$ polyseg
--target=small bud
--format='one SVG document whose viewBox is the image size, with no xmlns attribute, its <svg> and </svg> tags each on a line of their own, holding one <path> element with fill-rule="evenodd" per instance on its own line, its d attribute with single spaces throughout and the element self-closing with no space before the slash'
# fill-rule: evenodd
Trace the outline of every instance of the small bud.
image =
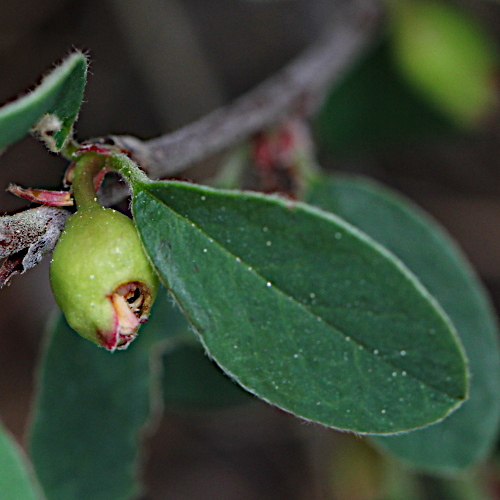
<svg viewBox="0 0 500 500">
<path fill-rule="evenodd" d="M 158 289 L 158 278 L 151 266 L 143 249 L 133 222 L 127 217 L 117 211 L 96 206 L 79 209 L 69 219 L 54 251 L 50 270 L 51 284 L 54 295 L 70 326 L 80 335 L 109 350 L 125 349 L 136 336 L 139 326 L 147 320 Z"/>
</svg>

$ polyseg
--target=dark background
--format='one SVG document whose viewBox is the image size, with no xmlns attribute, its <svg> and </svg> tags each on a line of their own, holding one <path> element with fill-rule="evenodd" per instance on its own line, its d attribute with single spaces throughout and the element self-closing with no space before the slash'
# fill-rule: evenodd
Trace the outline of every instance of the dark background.
<svg viewBox="0 0 500 500">
<path fill-rule="evenodd" d="M 338 7 L 338 2 L 327 0 L 246 1 L 242 0 L 46 0 L 0 1 L 0 103 L 36 83 L 37 78 L 74 47 L 88 51 L 92 60 L 85 101 L 77 127 L 79 139 L 114 133 L 149 138 L 173 130 L 188 123 L 245 92 L 278 69 L 314 40 Z M 151 498 L 239 500 L 325 498 L 317 476 L 325 465 L 324 458 L 336 438 L 330 431 L 304 424 L 259 402 L 241 407 L 198 414 L 167 411 L 156 434 L 148 440 L 149 456 L 144 465 Z M 441 221 L 460 244 L 489 289 L 494 303 L 500 304 L 500 118 L 494 117 L 483 130 L 470 134 L 447 133 L 423 140 L 416 138 L 385 147 L 320 154 L 325 167 L 370 175 L 404 192 Z M 14 279 L 11 285 L 0 292 L 0 416 L 10 430 L 22 441 L 28 417 L 34 382 L 33 375 L 46 322 L 56 307 L 48 283 L 48 258 L 38 267 Z M 57 188 L 66 163 L 45 151 L 44 147 L 28 137 L 8 150 L 0 159 L 0 190 L 12 182 L 27 186 Z M 493 33 L 500 33 L 500 3 L 471 1 L 461 3 L 476 13 Z M 15 211 L 26 204 L 1 191 L 1 212 Z"/>
</svg>

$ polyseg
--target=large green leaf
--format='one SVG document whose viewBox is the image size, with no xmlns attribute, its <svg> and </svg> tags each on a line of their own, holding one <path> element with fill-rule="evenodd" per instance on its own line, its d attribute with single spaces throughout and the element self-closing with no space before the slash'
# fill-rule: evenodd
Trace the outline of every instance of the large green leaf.
<svg viewBox="0 0 500 500">
<path fill-rule="evenodd" d="M 36 481 L 32 472 L 22 451 L 15 441 L 1 425 L 0 428 L 0 498 L 11 500 L 40 500 L 44 498 L 40 488 Z"/>
<path fill-rule="evenodd" d="M 467 378 L 462 350 L 449 322 L 429 294 L 397 259 L 366 236 L 341 219 L 303 204 L 258 194 L 217 190 L 180 182 L 139 183 L 135 185 L 133 205 L 135 219 L 146 249 L 163 279 L 196 329 L 210 354 L 225 371 L 243 386 L 260 397 L 299 416 L 341 429 L 348 429 L 363 433 L 390 433 L 425 425 L 444 417 L 467 397 Z"/>
<path fill-rule="evenodd" d="M 67 58 L 44 78 L 40 85 L 30 92 L 0 108 L 0 150 L 20 139 L 38 124 L 37 130 L 50 148 L 55 151 L 59 151 L 63 146 L 66 140 L 70 135 L 82 102 L 87 70 L 87 58 L 80 52 L 75 52 Z"/>
<path fill-rule="evenodd" d="M 159 386 L 156 373 L 150 371 L 158 362 L 150 364 L 150 354 L 155 342 L 177 332 L 178 321 L 182 319 L 180 312 L 169 309 L 169 323 L 161 312 L 168 309 L 168 299 L 163 292 L 157 299 L 150 322 L 142 327 L 137 340 L 125 351 L 118 351 L 112 354 L 83 339 L 70 329 L 61 316 L 50 333 L 42 367 L 33 425 L 31 431 L 31 452 L 35 468 L 48 498 L 64 500 L 110 500 L 128 499 L 139 491 L 137 474 L 140 438 L 156 402 L 151 400 L 152 389 Z"/>
<path fill-rule="evenodd" d="M 432 294 L 436 297 L 455 325 L 467 353 L 471 375 L 470 397 L 466 403 L 447 419 L 436 425 L 404 435 L 377 439 L 379 443 L 403 459 L 419 467 L 437 471 L 450 472 L 469 466 L 485 456 L 497 437 L 500 414 L 500 357 L 497 337 L 498 331 L 490 303 L 480 283 L 456 245 L 439 226 L 410 201 L 374 182 L 363 179 L 336 176 L 324 179 L 315 186 L 308 198 L 310 202 L 339 215 L 366 232 L 393 252 L 413 271 Z"/>
</svg>

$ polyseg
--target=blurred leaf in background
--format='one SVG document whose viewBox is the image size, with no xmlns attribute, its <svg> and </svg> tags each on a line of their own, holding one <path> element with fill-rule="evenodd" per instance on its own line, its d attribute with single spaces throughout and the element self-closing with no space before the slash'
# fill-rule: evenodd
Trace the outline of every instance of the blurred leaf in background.
<svg viewBox="0 0 500 500">
<path fill-rule="evenodd" d="M 397 145 L 416 138 L 430 138 L 456 131 L 452 123 L 425 103 L 405 82 L 392 63 L 389 42 L 386 38 L 376 43 L 345 77 L 342 82 L 331 90 L 314 123 L 320 147 L 328 152 L 340 154 L 365 150 L 376 150 Z"/>
<path fill-rule="evenodd" d="M 498 111 L 499 103 L 498 73 L 500 66 L 498 46 L 485 27 L 469 13 L 450 2 L 431 0 L 398 0 L 387 2 L 389 17 L 389 27 L 391 39 L 391 49 L 396 66 L 404 78 L 423 98 L 457 125 L 466 129 L 477 128 Z"/>
<path fill-rule="evenodd" d="M 435 139 L 465 130 L 473 130 L 483 125 L 498 110 L 499 94 L 497 79 L 500 62 L 497 44 L 486 29 L 469 13 L 448 2 L 420 0 L 387 1 L 389 13 L 386 33 L 346 76 L 340 84 L 332 89 L 317 117 L 315 123 L 320 145 L 329 151 L 339 153 L 379 149 L 402 144 L 415 139 Z"/>
<path fill-rule="evenodd" d="M 498 342 L 498 329 L 494 312 L 482 285 L 453 241 L 430 217 L 407 199 L 377 183 L 361 178 L 352 178 L 341 176 L 333 176 L 320 179 L 310 191 L 308 202 L 339 215 L 366 232 L 393 252 L 415 273 L 426 287 L 440 303 L 453 322 L 466 350 L 471 374 L 470 398 L 456 412 L 441 422 L 423 429 L 400 435 L 376 438 L 378 443 L 406 462 L 420 469 L 443 473 L 454 473 L 477 463 L 491 450 L 497 437 L 500 419 L 500 350 Z"/>
<path fill-rule="evenodd" d="M 44 497 L 29 463 L 21 448 L 4 428 L 0 423 L 0 498 L 8 500 L 42 500 Z"/>
<path fill-rule="evenodd" d="M 161 289 L 153 310 L 151 320 L 141 330 L 140 336 L 128 350 L 112 355 L 78 336 L 67 324 L 63 317 L 59 317 L 49 332 L 40 375 L 38 392 L 31 431 L 30 447 L 35 469 L 47 495 L 52 499 L 125 499 L 140 491 L 139 475 L 141 439 L 151 418 L 159 407 L 159 372 L 155 369 L 158 364 L 153 358 L 161 353 L 160 345 L 184 331 L 185 321 L 178 309 L 174 309 L 165 289 Z"/>
<path fill-rule="evenodd" d="M 255 401 L 255 398 L 226 376 L 204 352 L 199 342 L 181 344 L 163 356 L 163 395 L 165 407 L 182 410 L 198 410 L 224 408 Z"/>
</svg>

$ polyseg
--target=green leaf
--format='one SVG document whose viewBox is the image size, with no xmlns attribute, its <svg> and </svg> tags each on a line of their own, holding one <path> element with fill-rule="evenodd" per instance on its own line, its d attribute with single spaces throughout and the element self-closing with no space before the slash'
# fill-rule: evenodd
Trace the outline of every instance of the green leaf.
<svg viewBox="0 0 500 500">
<path fill-rule="evenodd" d="M 0 425 L 0 497 L 11 500 L 39 500 L 44 498 L 40 488 L 20 447 L 4 428 Z"/>
<path fill-rule="evenodd" d="M 149 351 L 145 342 L 135 341 L 128 350 L 111 355 L 80 337 L 60 318 L 51 334 L 43 363 L 36 411 L 31 436 L 31 453 L 35 469 L 48 498 L 65 500 L 90 499 L 126 499 L 139 491 L 136 478 L 139 438 L 151 411 L 149 392 Z"/>
<path fill-rule="evenodd" d="M 394 63 L 404 78 L 420 95 L 457 125 L 466 129 L 474 129 L 493 117 L 499 104 L 496 75 L 500 66 L 498 42 L 488 32 L 478 19 L 474 19 L 471 12 L 439 0 L 418 0 L 410 2 L 393 2 L 388 5 L 388 17 L 390 21 L 391 43 Z"/>
<path fill-rule="evenodd" d="M 185 325 L 185 320 L 179 310 L 172 309 L 166 290 L 162 287 L 159 291 L 149 322 L 140 329 L 139 336 L 126 351 L 118 351 L 112 354 L 99 348 L 77 335 L 67 324 L 61 314 L 50 331 L 42 364 L 30 440 L 31 453 L 36 472 L 47 495 L 51 500 L 126 499 L 139 493 L 138 473 L 141 437 L 154 410 L 158 410 L 158 394 L 160 374 L 152 368 L 159 364 L 151 356 L 159 356 L 161 351 L 154 346 L 179 334 Z"/>
<path fill-rule="evenodd" d="M 229 379 L 209 358 L 198 343 L 194 345 L 185 342 L 163 356 L 163 394 L 165 407 L 183 410 L 199 410 L 224 408 L 250 402 L 253 398 L 238 385 Z"/>
<path fill-rule="evenodd" d="M 168 296 L 165 288 L 161 287 L 155 305 L 154 311 L 147 325 L 141 329 L 140 333 L 143 337 L 145 328 L 147 336 L 153 335 L 156 340 L 161 343 L 157 349 L 159 353 L 163 352 L 161 359 L 162 370 L 161 379 L 164 405 L 169 408 L 184 410 L 202 410 L 228 407 L 246 403 L 254 399 L 228 378 L 209 358 L 203 351 L 184 315 Z"/>
<path fill-rule="evenodd" d="M 481 284 L 460 251 L 446 233 L 427 215 L 407 199 L 371 181 L 337 176 L 323 179 L 310 193 L 308 201 L 326 210 L 336 213 L 366 232 L 393 252 L 415 273 L 426 287 L 440 303 L 453 322 L 466 350 L 471 375 L 469 400 L 451 416 L 439 424 L 404 435 L 376 439 L 377 442 L 411 464 L 432 471 L 453 472 L 473 464 L 485 456 L 495 441 L 498 433 L 500 414 L 500 355 L 497 337 L 498 331 L 491 305 Z"/>
<path fill-rule="evenodd" d="M 207 356 L 196 339 L 186 318 L 168 296 L 166 290 L 162 287 L 156 300 L 154 312 L 145 328 L 147 336 L 154 335 L 156 340 L 161 342 L 158 351 L 165 351 L 161 357 L 162 372 L 161 379 L 164 405 L 169 408 L 173 408 L 181 410 L 202 410 L 223 408 L 246 403 L 254 399 L 228 378 Z M 145 335 L 141 329 L 141 336 Z"/>
<path fill-rule="evenodd" d="M 66 141 L 71 135 L 73 124 L 76 119 L 82 102 L 87 70 L 87 58 L 80 52 L 75 52 L 66 59 L 43 79 L 40 85 L 31 92 L 0 108 L 0 150 L 20 139 L 34 127 L 44 140 L 49 148 L 55 152 L 60 151 Z"/>
<path fill-rule="evenodd" d="M 361 149 L 377 149 L 398 146 L 405 141 L 417 138 L 429 139 L 447 133 L 449 134 L 458 131 L 444 116 L 430 106 L 407 84 L 394 66 L 388 42 L 384 39 L 374 46 L 346 75 L 341 82 L 332 89 L 315 120 L 316 134 L 322 147 L 336 155 L 351 151 L 357 152 Z"/>
<path fill-rule="evenodd" d="M 271 403 L 295 414 L 333 427 L 365 433 L 391 433 L 425 425 L 444 417 L 464 400 L 467 394 L 466 368 L 461 348 L 449 322 L 427 292 L 399 261 L 369 238 L 339 218 L 303 204 L 265 195 L 211 189 L 180 182 L 158 182 L 146 184 L 136 183 L 133 204 L 134 216 L 146 249 L 163 279 L 196 329 L 209 353 L 226 372 L 249 391 Z"/>
<path fill-rule="evenodd" d="M 140 437 L 156 404 L 151 398 L 151 389 L 158 374 L 151 373 L 150 356 L 152 345 L 174 333 L 181 313 L 170 315 L 171 323 L 165 326 L 161 310 L 169 303 L 164 289 L 157 299 L 150 322 L 142 327 L 138 338 L 129 349 L 111 354 L 77 335 L 60 316 L 50 333 L 42 367 L 30 442 L 34 465 L 48 498 L 66 500 L 128 499 L 140 490 L 137 475 Z"/>
</svg>

